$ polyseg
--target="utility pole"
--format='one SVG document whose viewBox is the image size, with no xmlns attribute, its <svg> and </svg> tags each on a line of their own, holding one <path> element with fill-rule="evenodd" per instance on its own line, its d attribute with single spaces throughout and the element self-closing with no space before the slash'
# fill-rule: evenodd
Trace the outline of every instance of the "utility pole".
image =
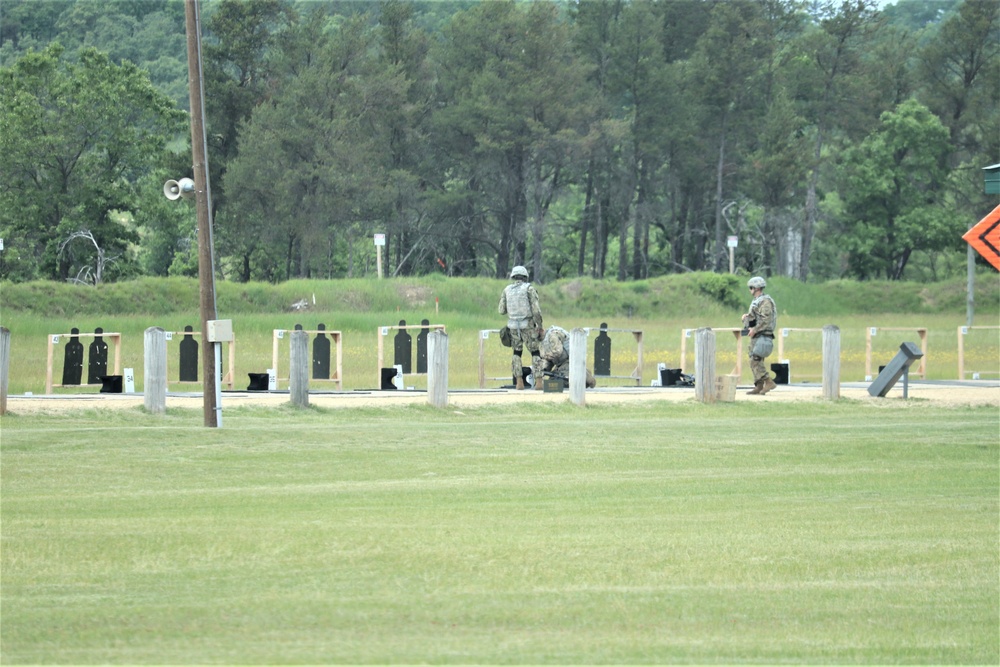
<svg viewBox="0 0 1000 667">
<path fill-rule="evenodd" d="M 188 57 L 191 139 L 199 247 L 198 259 L 201 325 L 204 426 L 219 427 L 217 394 L 216 344 L 209 342 L 208 322 L 216 319 L 216 305 L 214 279 L 214 250 L 212 232 L 210 187 L 207 160 L 207 144 L 204 119 L 203 83 L 201 57 L 201 33 L 198 0 L 185 0 L 186 32 Z"/>
</svg>

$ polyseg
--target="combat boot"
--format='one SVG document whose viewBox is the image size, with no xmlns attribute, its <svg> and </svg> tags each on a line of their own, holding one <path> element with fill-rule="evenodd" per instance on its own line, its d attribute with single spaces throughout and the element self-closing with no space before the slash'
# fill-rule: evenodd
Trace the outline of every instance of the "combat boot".
<svg viewBox="0 0 1000 667">
<path fill-rule="evenodd" d="M 518 390 L 524 390 L 525 388 L 523 377 L 523 376 L 519 374 L 516 379 L 516 387 L 514 387 Z"/>
<path fill-rule="evenodd" d="M 763 384 L 759 393 L 762 395 L 776 388 L 776 383 L 772 379 L 768 377 L 763 382 Z"/>
<path fill-rule="evenodd" d="M 764 380 L 759 381 L 755 382 L 754 389 L 750 390 L 751 391 L 745 392 L 749 395 L 755 395 L 763 393 Z"/>
</svg>

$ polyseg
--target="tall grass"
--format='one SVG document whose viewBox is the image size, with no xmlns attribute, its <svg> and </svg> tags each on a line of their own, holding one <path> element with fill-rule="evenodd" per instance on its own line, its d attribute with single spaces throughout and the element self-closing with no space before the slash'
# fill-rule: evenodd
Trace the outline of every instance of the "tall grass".
<svg viewBox="0 0 1000 667">
<path fill-rule="evenodd" d="M 505 281 L 433 276 L 419 279 L 376 280 L 292 281 L 278 285 L 218 283 L 218 318 L 232 319 L 236 335 L 234 368 L 228 368 L 228 350 L 224 350 L 225 374 L 235 369 L 233 388 L 246 388 L 249 373 L 261 373 L 272 367 L 273 331 L 301 324 L 306 330 L 325 329 L 343 332 L 343 388 L 365 389 L 379 386 L 377 351 L 381 327 L 423 322 L 445 325 L 449 334 L 449 384 L 457 388 L 478 387 L 480 331 L 498 328 L 504 323 L 495 306 Z M 98 328 L 122 334 L 122 366 L 135 370 L 138 392 L 143 382 L 143 332 L 152 325 L 180 333 L 187 324 L 199 329 L 197 281 L 186 279 L 148 279 L 91 289 L 51 283 L 1 286 L 0 323 L 11 330 L 10 392 L 44 391 L 49 335 L 69 333 L 74 326 L 86 334 Z M 958 327 L 966 323 L 964 298 L 955 304 L 956 284 L 915 285 L 904 283 L 829 283 L 817 286 L 775 278 L 768 287 L 779 305 L 779 328 L 817 329 L 831 323 L 840 327 L 842 339 L 841 379 L 845 381 L 864 381 L 868 328 L 890 328 L 872 339 L 872 372 L 890 360 L 903 341 L 919 342 L 916 329 L 928 329 L 927 379 L 958 379 Z M 713 274 L 689 274 L 629 283 L 577 279 L 539 287 L 546 323 L 570 327 L 608 327 L 642 332 L 642 380 L 645 385 L 658 376 L 657 365 L 693 370 L 693 339 L 688 341 L 686 359 L 681 359 L 683 332 L 688 329 L 738 327 L 746 296 L 742 278 Z M 997 329 L 975 329 L 964 340 L 966 377 L 1000 378 L 1000 334 Z M 821 338 L 818 333 L 792 332 L 782 341 L 793 381 L 817 381 L 822 373 Z M 988 293 L 977 296 L 977 325 L 1000 326 L 1000 283 L 995 275 L 980 277 L 977 284 Z M 638 346 L 632 334 L 618 333 L 612 336 L 612 375 L 630 376 L 638 364 Z M 485 374 L 496 387 L 509 372 L 509 351 L 494 336 L 483 341 Z M 720 330 L 717 340 L 719 372 L 734 371 L 739 357 L 731 334 Z M 65 337 L 54 348 L 54 384 L 60 384 Z M 170 378 L 178 378 L 176 342 L 168 345 Z M 383 339 L 386 365 L 393 365 L 393 331 Z M 279 366 L 287 377 L 288 340 L 279 344 Z M 424 376 L 409 376 L 406 386 L 425 387 Z M 626 378 L 601 379 L 602 384 L 631 384 Z M 199 387 L 174 383 L 170 390 L 195 390 Z M 419 331 L 409 331 L 415 356 Z M 750 380 L 748 365 L 742 358 L 743 381 Z M 315 382 L 315 389 L 332 388 L 331 384 Z M 56 393 L 93 390 L 55 389 Z M 780 361 L 776 350 L 770 361 Z"/>
<path fill-rule="evenodd" d="M 225 429 L 206 431 L 184 410 L 156 418 L 138 411 L 4 417 L 2 447 L 3 630 L 0 641 L 2 664 L 762 664 L 997 664 L 1000 659 L 998 560 L 998 447 L 995 409 L 840 403 L 807 404 L 648 404 L 578 408 L 551 403 L 439 410 L 421 406 L 386 409 L 229 409 Z"/>
<path fill-rule="evenodd" d="M 496 330 L 502 322 L 491 315 L 429 311 L 369 312 L 310 312 L 298 314 L 258 314 L 233 316 L 235 367 L 229 367 L 228 346 L 223 348 L 224 374 L 235 369 L 234 389 L 246 389 L 249 373 L 262 373 L 271 367 L 275 329 L 290 330 L 297 324 L 314 331 L 322 322 L 328 331 L 342 332 L 343 389 L 370 389 L 379 387 L 378 344 L 382 337 L 385 365 L 393 365 L 395 329 L 382 336 L 381 328 L 396 326 L 401 319 L 410 324 L 428 323 L 444 325 L 449 336 L 449 385 L 457 389 L 479 387 L 480 342 L 483 344 L 485 377 L 500 378 L 509 375 L 510 349 L 502 347 L 495 333 L 481 342 L 480 331 Z M 779 327 L 792 329 L 781 342 L 790 365 L 792 382 L 818 382 L 822 372 L 822 336 L 819 332 L 797 331 L 835 324 L 841 329 L 841 380 L 847 383 L 865 380 L 866 333 L 871 326 L 881 329 L 871 340 L 873 372 L 893 358 L 904 340 L 920 344 L 917 328 L 927 328 L 926 379 L 958 379 L 958 318 L 939 315 L 856 315 L 832 318 L 780 316 Z M 87 334 L 101 326 L 106 333 L 122 333 L 122 367 L 134 369 L 137 391 L 142 391 L 144 331 L 153 326 L 180 333 L 187 324 L 199 330 L 197 314 L 192 315 L 47 317 L 18 313 L 4 322 L 12 330 L 9 390 L 11 394 L 44 392 L 49 336 L 68 333 L 74 327 Z M 657 363 L 694 372 L 694 337 L 684 340 L 684 330 L 705 326 L 724 328 L 740 325 L 737 316 L 706 317 L 694 315 L 688 320 L 563 317 L 549 322 L 569 328 L 579 326 L 595 328 L 606 322 L 609 327 L 642 332 L 644 386 L 658 376 Z M 964 338 L 965 380 L 975 374 L 984 379 L 1000 378 L 1000 329 L 973 329 Z M 601 386 L 634 385 L 629 379 L 638 362 L 638 345 L 632 333 L 612 332 L 612 374 L 621 377 L 600 379 Z M 727 331 L 716 332 L 717 368 L 721 374 L 733 371 L 738 361 L 736 339 Z M 200 385 L 179 384 L 179 334 L 168 345 L 168 374 L 171 391 L 200 391 Z M 53 346 L 53 382 L 61 383 L 66 336 Z M 289 351 L 287 336 L 279 341 L 279 376 L 287 379 Z M 740 360 L 743 383 L 751 380 L 745 342 Z M 418 330 L 410 330 L 413 371 L 416 367 Z M 408 375 L 407 386 L 426 387 L 426 376 Z M 95 388 L 56 388 L 53 393 L 96 392 Z M 311 380 L 311 389 L 334 389 L 332 384 Z M 489 379 L 488 388 L 508 384 L 509 380 Z M 588 343 L 588 366 L 593 364 L 593 343 Z M 777 346 L 769 362 L 779 362 Z M 686 359 L 681 359 L 681 349 L 686 347 Z M 82 338 L 86 348 L 92 339 Z M 918 380 L 914 366 L 911 377 Z"/>
</svg>

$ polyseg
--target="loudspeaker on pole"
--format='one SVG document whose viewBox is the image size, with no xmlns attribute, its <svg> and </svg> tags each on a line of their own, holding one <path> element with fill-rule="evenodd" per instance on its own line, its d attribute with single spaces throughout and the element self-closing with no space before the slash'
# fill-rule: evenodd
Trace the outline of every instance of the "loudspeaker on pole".
<svg viewBox="0 0 1000 667">
<path fill-rule="evenodd" d="M 163 189 L 164 196 L 170 200 L 176 200 L 182 197 L 188 199 L 193 198 L 195 194 L 195 185 L 193 180 L 189 178 L 182 178 L 179 180 L 169 180 L 164 184 Z"/>
</svg>

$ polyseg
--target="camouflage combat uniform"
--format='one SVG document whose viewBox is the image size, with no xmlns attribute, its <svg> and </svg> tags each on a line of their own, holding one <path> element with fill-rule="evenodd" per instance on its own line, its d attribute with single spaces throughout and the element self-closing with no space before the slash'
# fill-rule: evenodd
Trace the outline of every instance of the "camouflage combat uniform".
<svg viewBox="0 0 1000 667">
<path fill-rule="evenodd" d="M 539 352 L 543 362 L 543 369 L 555 373 L 568 377 L 569 365 L 569 339 L 568 334 L 563 328 L 551 325 L 545 333 L 540 344 Z"/>
<path fill-rule="evenodd" d="M 542 369 L 561 376 L 565 379 L 569 378 L 570 356 L 570 346 L 569 335 L 563 328 L 556 326 L 551 326 L 545 333 L 540 344 L 539 352 L 542 359 Z M 590 371 L 586 368 L 586 387 L 593 389 L 596 385 L 596 380 Z"/>
<path fill-rule="evenodd" d="M 537 386 L 541 387 L 541 361 L 539 355 L 539 340 L 542 327 L 542 315 L 536 290 L 529 282 L 516 279 L 502 291 L 498 307 L 499 313 L 507 315 L 512 345 L 512 355 L 511 368 L 514 379 L 521 378 L 523 364 L 521 360 L 524 346 L 527 347 L 532 357 L 532 371 Z"/>
<path fill-rule="evenodd" d="M 747 314 L 747 319 L 753 323 L 754 333 L 750 343 L 749 350 L 750 365 L 754 378 L 755 384 L 770 379 L 763 360 L 772 353 L 774 333 L 776 325 L 776 305 L 772 297 L 767 294 L 761 294 L 753 300 Z"/>
</svg>

